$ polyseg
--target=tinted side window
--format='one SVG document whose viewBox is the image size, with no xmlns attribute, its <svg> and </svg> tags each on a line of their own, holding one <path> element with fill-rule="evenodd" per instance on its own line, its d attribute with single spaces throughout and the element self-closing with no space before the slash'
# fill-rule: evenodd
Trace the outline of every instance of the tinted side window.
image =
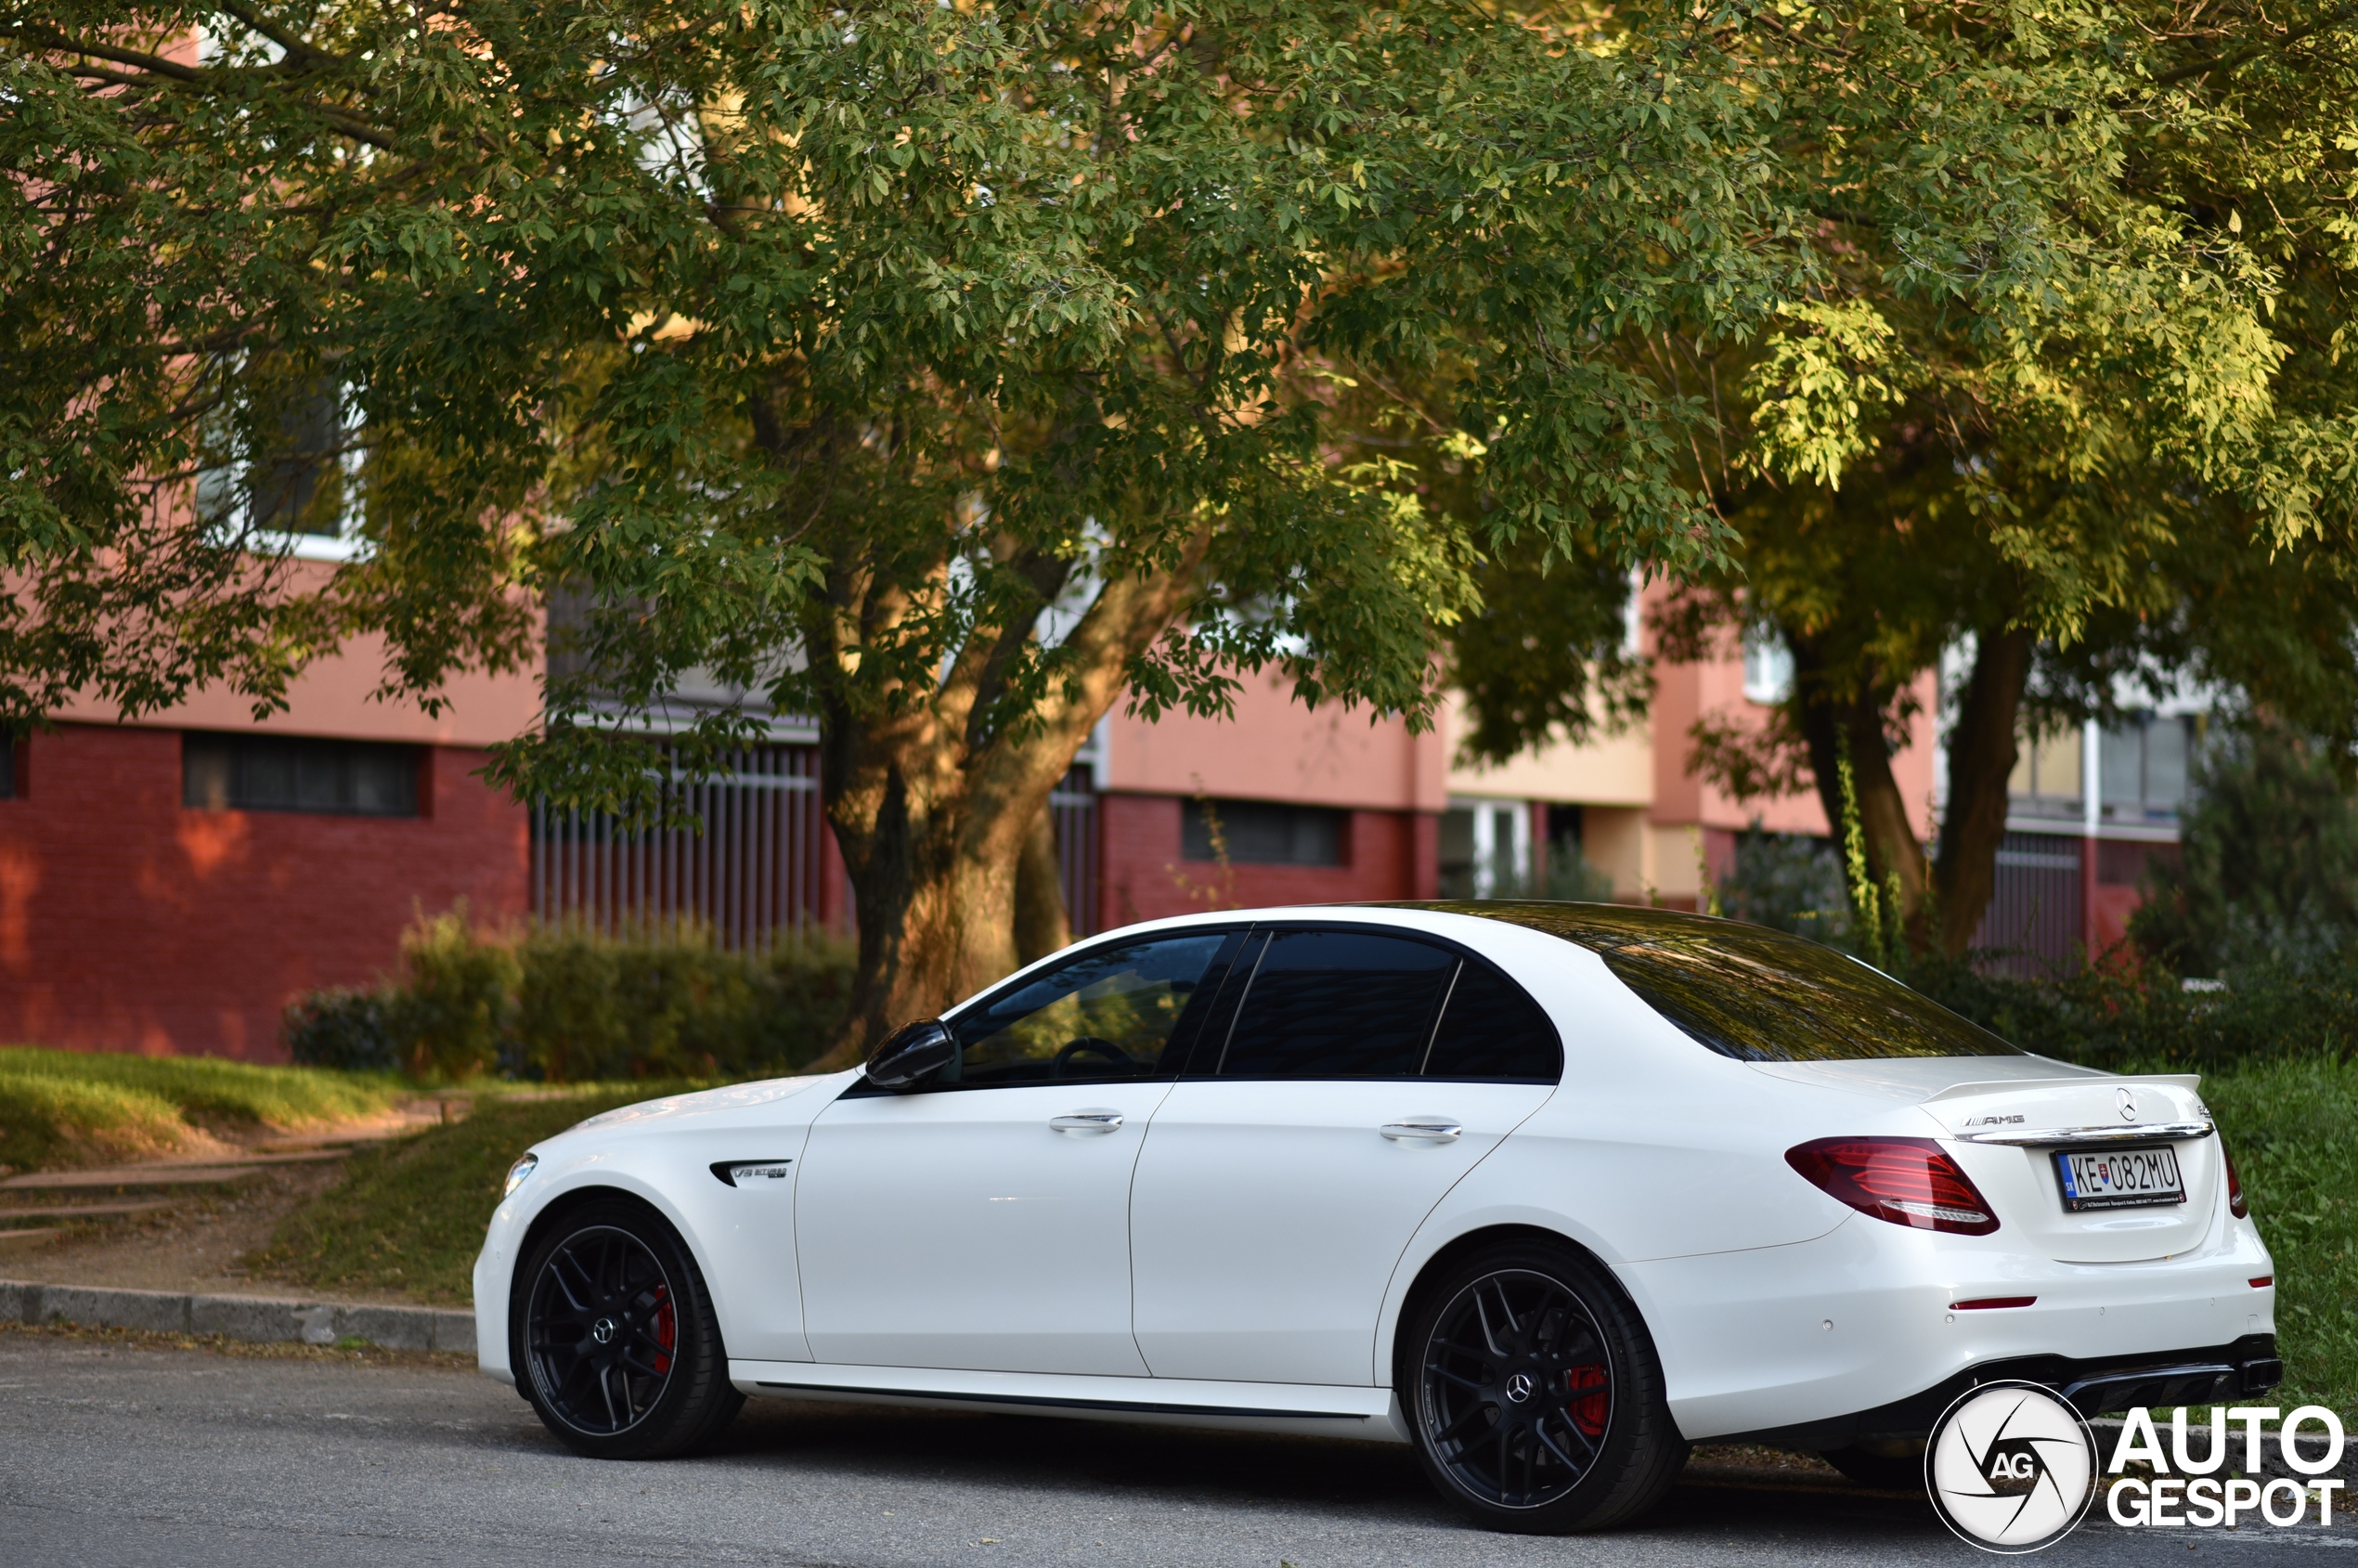
<svg viewBox="0 0 2358 1568">
<path fill-rule="evenodd" d="M 1424 1069 L 1425 1076 L 1441 1079 L 1556 1082 L 1562 1075 L 1562 1052 L 1558 1031 L 1547 1015 L 1522 989 L 1488 965 L 1473 959 L 1465 960 L 1449 992 Z"/>
<path fill-rule="evenodd" d="M 1168 937 L 1092 951 L 962 1015 L 952 1024 L 964 1047 L 960 1063 L 942 1082 L 969 1086 L 1154 1078 L 1204 975 L 1232 933 L 1214 931 Z"/>
<path fill-rule="evenodd" d="M 1413 940 L 1361 932 L 1280 929 L 1270 935 L 1244 988 L 1243 1000 L 1225 1047 L 1212 1069 L 1223 1078 L 1324 1079 L 1414 1077 L 1419 1073 L 1446 981 L 1458 962 L 1454 953 Z M 1205 1052 L 1198 1051 L 1195 1071 L 1205 1070 Z"/>
</svg>

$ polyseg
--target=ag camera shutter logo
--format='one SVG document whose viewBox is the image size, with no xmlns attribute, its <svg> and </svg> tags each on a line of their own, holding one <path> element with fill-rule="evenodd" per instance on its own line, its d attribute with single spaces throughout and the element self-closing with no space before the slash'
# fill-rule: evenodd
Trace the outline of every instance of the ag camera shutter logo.
<svg viewBox="0 0 2358 1568">
<path fill-rule="evenodd" d="M 1926 1483 L 1936 1511 L 1954 1534 L 1982 1549 L 2007 1555 L 2038 1551 L 2068 1535 L 2088 1514 L 2096 1495 L 2099 1472 L 2094 1438 L 2078 1411 L 2045 1388 L 2027 1382 L 2006 1381 L 1979 1385 L 1954 1401 L 1934 1428 L 1926 1453 Z"/>
</svg>

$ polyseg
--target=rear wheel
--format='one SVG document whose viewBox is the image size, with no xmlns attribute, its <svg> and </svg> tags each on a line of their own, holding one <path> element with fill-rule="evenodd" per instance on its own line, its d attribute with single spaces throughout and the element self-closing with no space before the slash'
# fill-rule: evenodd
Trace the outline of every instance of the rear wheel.
<svg viewBox="0 0 2358 1568">
<path fill-rule="evenodd" d="M 608 1458 L 653 1458 L 685 1453 L 715 1438 L 741 1408 L 744 1397 L 728 1381 L 725 1352 L 700 1272 L 670 1226 L 643 1204 L 617 1198 L 589 1204 L 567 1214 L 534 1246 L 517 1277 L 511 1334 L 520 1387 L 551 1432 L 579 1454 Z"/>
<path fill-rule="evenodd" d="M 1688 1452 L 1666 1409 L 1660 1367 L 1644 1326 L 1622 1294 L 1572 1248 L 1534 1242 L 1490 1249 L 1456 1266 L 1423 1293 L 1406 1326 L 1398 1390 L 1424 1468 L 1438 1488 L 1489 1528 L 1525 1533 L 1563 1533 L 1609 1527 L 1633 1519 L 1656 1501 L 1675 1478 Z"/>
</svg>

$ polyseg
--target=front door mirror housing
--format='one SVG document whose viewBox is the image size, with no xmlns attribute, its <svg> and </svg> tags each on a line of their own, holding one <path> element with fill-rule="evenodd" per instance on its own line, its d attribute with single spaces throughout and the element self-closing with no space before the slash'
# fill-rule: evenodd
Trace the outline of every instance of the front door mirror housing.
<svg viewBox="0 0 2358 1568">
<path fill-rule="evenodd" d="M 898 1030 L 872 1053 L 863 1069 L 867 1081 L 882 1089 L 902 1091 L 956 1061 L 960 1053 L 960 1043 L 945 1023 L 937 1018 L 910 1023 Z"/>
</svg>

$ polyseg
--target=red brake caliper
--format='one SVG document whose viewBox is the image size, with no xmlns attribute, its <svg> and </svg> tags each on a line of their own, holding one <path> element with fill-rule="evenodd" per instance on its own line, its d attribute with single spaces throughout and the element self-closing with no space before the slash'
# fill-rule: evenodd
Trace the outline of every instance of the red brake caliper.
<svg viewBox="0 0 2358 1568">
<path fill-rule="evenodd" d="M 1577 1428 L 1589 1438 L 1601 1436 L 1609 1413 L 1609 1377 L 1606 1367 L 1599 1363 L 1571 1367 L 1567 1372 L 1567 1413 Z"/>
<path fill-rule="evenodd" d="M 654 1335 L 660 1351 L 654 1359 L 654 1370 L 659 1375 L 667 1373 L 671 1364 L 671 1353 L 676 1349 L 676 1316 L 673 1305 L 668 1296 L 667 1286 L 658 1285 L 656 1290 L 658 1304 L 654 1321 Z"/>
</svg>

